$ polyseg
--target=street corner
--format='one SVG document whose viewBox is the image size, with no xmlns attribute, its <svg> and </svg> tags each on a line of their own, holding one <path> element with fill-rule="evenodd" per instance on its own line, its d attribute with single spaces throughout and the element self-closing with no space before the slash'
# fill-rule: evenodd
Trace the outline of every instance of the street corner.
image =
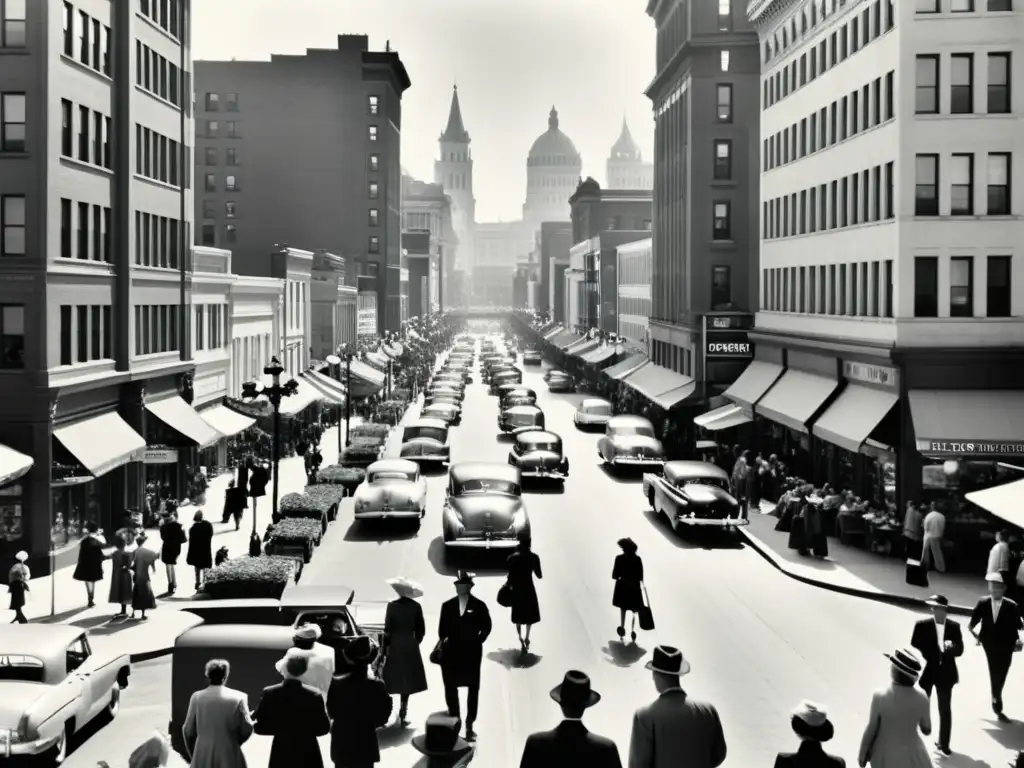
<svg viewBox="0 0 1024 768">
<path fill-rule="evenodd" d="M 104 605 L 89 609 L 52 621 L 45 621 L 41 623 L 60 623 L 88 630 L 90 643 L 94 650 L 129 655 L 132 661 L 139 662 L 159 657 L 170 653 L 177 638 L 186 631 L 202 623 L 202 619 L 193 613 L 172 608 L 158 608 L 147 613 L 147 619 L 116 617 L 116 606 Z"/>
</svg>

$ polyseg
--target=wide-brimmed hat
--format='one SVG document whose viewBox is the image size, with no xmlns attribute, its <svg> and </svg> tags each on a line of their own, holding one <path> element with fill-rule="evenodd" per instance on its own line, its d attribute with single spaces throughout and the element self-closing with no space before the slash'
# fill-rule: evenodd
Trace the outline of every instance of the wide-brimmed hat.
<svg viewBox="0 0 1024 768">
<path fill-rule="evenodd" d="M 293 641 L 310 641 L 314 642 L 320 639 L 322 632 L 321 628 L 315 624 L 306 623 L 295 629 L 293 633 Z"/>
<path fill-rule="evenodd" d="M 891 653 L 884 654 L 890 661 L 893 667 L 902 673 L 915 679 L 920 676 L 923 666 L 919 656 L 914 650 L 905 647 L 897 649 Z"/>
<path fill-rule="evenodd" d="M 683 656 L 681 650 L 667 645 L 659 645 L 654 650 L 651 659 L 644 665 L 647 670 L 668 675 L 684 675 L 690 672 L 690 665 Z"/>
<path fill-rule="evenodd" d="M 362 635 L 354 638 L 347 644 L 343 651 L 343 655 L 346 661 L 354 665 L 368 665 L 373 662 L 377 655 L 378 651 L 378 647 L 375 641 L 368 636 Z"/>
<path fill-rule="evenodd" d="M 385 581 L 401 597 L 417 598 L 422 596 L 424 592 L 421 586 L 417 583 L 404 577 L 396 577 Z"/>
<path fill-rule="evenodd" d="M 18 562 L 23 563 L 29 559 L 29 554 L 23 550 L 18 552 L 15 556 L 15 558 Z"/>
<path fill-rule="evenodd" d="M 928 598 L 925 602 L 925 604 L 931 607 L 944 608 L 949 608 L 949 601 L 944 595 L 936 594 Z"/>
<path fill-rule="evenodd" d="M 311 652 L 292 647 L 288 649 L 283 657 L 275 663 L 275 669 L 283 678 L 289 675 L 287 668 L 289 660 L 297 657 L 301 657 L 307 659 L 307 665 L 311 658 Z"/>
<path fill-rule="evenodd" d="M 1004 579 L 1001 573 L 997 572 L 993 572 L 987 574 L 985 578 L 987 582 L 1004 583 Z"/>
<path fill-rule="evenodd" d="M 834 727 L 828 716 L 826 709 L 821 705 L 805 700 L 792 711 L 791 724 L 795 733 L 799 736 L 822 742 L 830 740 L 834 734 Z"/>
<path fill-rule="evenodd" d="M 571 706 L 580 706 L 587 708 L 594 706 L 601 700 L 601 695 L 592 689 L 590 677 L 585 673 L 577 670 L 571 670 L 565 673 L 562 683 L 551 690 L 550 694 L 552 699 L 560 704 Z"/>
<path fill-rule="evenodd" d="M 424 733 L 414 736 L 411 741 L 414 748 L 419 752 L 428 756 L 449 756 L 454 757 L 465 753 L 472 748 L 470 744 L 459 736 L 459 720 L 444 713 L 435 713 L 427 717 Z"/>
<path fill-rule="evenodd" d="M 634 553 L 638 551 L 638 546 L 632 539 L 628 537 L 620 538 L 617 543 L 619 547 L 625 551 Z"/>
<path fill-rule="evenodd" d="M 471 586 L 475 585 L 475 574 L 461 569 L 457 573 L 457 578 L 454 583 L 457 584 L 463 584 Z"/>
</svg>

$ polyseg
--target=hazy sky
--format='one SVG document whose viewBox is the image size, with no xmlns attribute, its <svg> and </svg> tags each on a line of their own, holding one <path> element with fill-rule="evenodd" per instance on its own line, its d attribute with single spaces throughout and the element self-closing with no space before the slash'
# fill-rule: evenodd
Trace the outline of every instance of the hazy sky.
<svg viewBox="0 0 1024 768">
<path fill-rule="evenodd" d="M 654 25 L 644 12 L 646 0 L 200 0 L 193 4 L 193 56 L 202 59 L 268 59 L 271 53 L 301 53 L 307 48 L 334 48 L 338 33 L 369 34 L 371 49 L 383 50 L 387 39 L 402 57 L 413 85 L 403 98 L 402 164 L 416 177 L 432 182 L 437 139 L 447 120 L 453 82 L 457 81 L 466 129 L 471 133 L 478 221 L 519 219 L 526 184 L 525 159 L 532 141 L 547 129 L 548 112 L 553 104 L 558 108 L 561 126 L 583 156 L 583 173 L 604 182 L 605 162 L 625 116 L 646 159 L 652 155 L 653 119 L 649 100 L 642 93 L 654 75 Z"/>
</svg>

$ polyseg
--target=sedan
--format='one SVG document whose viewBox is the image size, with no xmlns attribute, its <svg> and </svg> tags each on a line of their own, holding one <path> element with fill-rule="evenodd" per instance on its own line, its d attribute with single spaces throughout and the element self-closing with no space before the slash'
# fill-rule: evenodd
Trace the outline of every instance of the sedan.
<svg viewBox="0 0 1024 768">
<path fill-rule="evenodd" d="M 522 496 L 522 479 L 518 469 L 509 465 L 490 463 L 462 463 L 450 468 L 446 499 L 442 510 L 443 540 L 447 551 L 458 548 L 495 549 L 509 550 L 517 546 L 519 538 L 530 533 L 530 522 Z"/>
<path fill-rule="evenodd" d="M 627 466 L 643 466 L 660 467 L 665 464 L 665 453 L 661 442 L 656 438 L 654 428 L 650 421 L 644 418 L 630 415 L 613 416 L 607 423 L 605 434 L 598 443 L 598 453 L 604 463 L 612 467 Z"/>
<path fill-rule="evenodd" d="M 578 407 L 574 416 L 574 422 L 577 428 L 584 429 L 599 427 L 603 429 L 612 417 L 612 406 L 610 402 L 599 398 L 584 398 Z"/>
<path fill-rule="evenodd" d="M 545 417 L 543 411 L 535 405 L 516 405 L 508 408 L 500 412 L 498 418 L 498 427 L 501 432 L 517 434 L 536 429 L 545 429 Z"/>
<path fill-rule="evenodd" d="M 575 383 L 573 379 L 569 374 L 562 372 L 554 372 L 548 377 L 547 384 L 550 392 L 555 392 L 570 393 L 575 391 Z"/>
<path fill-rule="evenodd" d="M 681 528 L 710 527 L 732 530 L 749 522 L 744 516 L 739 503 L 732 493 L 729 476 L 725 471 L 715 465 L 697 461 L 670 461 L 665 464 L 661 472 L 645 474 L 643 478 L 643 492 L 655 513 L 668 519 L 673 529 L 677 531 Z"/>
<path fill-rule="evenodd" d="M 426 509 L 427 485 L 417 463 L 402 459 L 384 459 L 371 464 L 367 469 L 365 479 L 356 489 L 354 496 L 354 519 L 381 519 L 392 518 L 418 521 L 424 517 Z"/>
<path fill-rule="evenodd" d="M 421 410 L 420 414 L 421 418 L 432 419 L 436 419 L 444 422 L 450 426 L 458 426 L 461 422 L 461 409 L 459 405 L 441 402 L 433 402 L 429 405 L 425 404 Z"/>
<path fill-rule="evenodd" d="M 542 430 L 535 430 L 519 433 L 508 457 L 509 464 L 518 467 L 523 478 L 549 479 L 564 483 L 569 473 L 569 463 L 563 452 L 562 440 L 556 433 Z"/>
<path fill-rule="evenodd" d="M 542 354 L 537 350 L 526 350 L 523 354 L 523 365 L 542 365 Z"/>
<path fill-rule="evenodd" d="M 447 464 L 450 458 L 449 427 L 445 422 L 434 419 L 422 418 L 411 422 L 404 427 L 400 453 L 400 457 L 423 463 Z"/>
</svg>

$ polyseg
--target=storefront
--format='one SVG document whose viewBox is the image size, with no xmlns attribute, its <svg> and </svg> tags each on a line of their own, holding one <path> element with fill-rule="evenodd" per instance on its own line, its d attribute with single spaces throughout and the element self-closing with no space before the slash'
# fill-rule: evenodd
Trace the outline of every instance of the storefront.
<svg viewBox="0 0 1024 768">
<path fill-rule="evenodd" d="M 31 457 L 4 445 L 0 444 L 0 540 L 6 546 L 18 541 L 24 536 L 25 530 L 23 515 L 23 485 L 20 481 L 33 467 L 34 461 Z"/>
</svg>

